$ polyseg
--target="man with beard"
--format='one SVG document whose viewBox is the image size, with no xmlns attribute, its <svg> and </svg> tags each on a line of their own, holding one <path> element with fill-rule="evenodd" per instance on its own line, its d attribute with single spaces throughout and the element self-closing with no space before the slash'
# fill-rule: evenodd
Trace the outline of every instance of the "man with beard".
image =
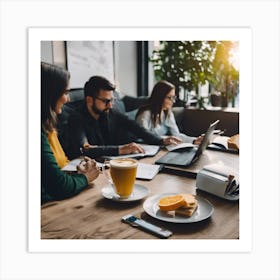
<svg viewBox="0 0 280 280">
<path fill-rule="evenodd" d="M 78 109 L 78 113 L 70 117 L 69 121 L 70 145 L 70 149 L 67 156 L 72 159 L 83 154 L 94 158 L 107 155 L 112 156 L 144 152 L 143 148 L 138 144 L 132 141 L 141 138 L 146 144 L 161 145 L 167 145 L 181 142 L 181 140 L 173 136 L 170 136 L 163 139 L 151 133 L 136 123 L 136 121 L 128 119 L 125 115 L 113 109 L 114 98 L 113 93 L 115 86 L 105 78 L 100 76 L 93 76 L 86 82 L 84 87 L 85 103 Z"/>
</svg>

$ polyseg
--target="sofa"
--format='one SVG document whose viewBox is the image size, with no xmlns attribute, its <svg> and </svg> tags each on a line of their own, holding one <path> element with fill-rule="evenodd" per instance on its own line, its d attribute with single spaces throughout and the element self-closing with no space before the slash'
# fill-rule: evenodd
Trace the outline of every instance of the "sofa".
<svg viewBox="0 0 280 280">
<path fill-rule="evenodd" d="M 221 120 L 218 124 L 216 129 L 219 129 L 224 131 L 223 135 L 228 136 L 232 136 L 239 133 L 239 112 L 236 110 L 230 108 L 226 109 L 221 109 L 203 110 L 195 108 L 185 108 L 181 114 L 180 119 L 176 120 L 179 122 L 181 131 L 186 134 L 190 136 L 196 136 L 200 135 L 206 131 L 209 126 L 209 124 L 217 120 Z"/>
</svg>

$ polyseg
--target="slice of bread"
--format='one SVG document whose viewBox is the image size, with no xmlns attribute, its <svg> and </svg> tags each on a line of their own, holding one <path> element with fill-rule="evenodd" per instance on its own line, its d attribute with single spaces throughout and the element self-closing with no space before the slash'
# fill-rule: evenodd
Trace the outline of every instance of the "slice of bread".
<svg viewBox="0 0 280 280">
<path fill-rule="evenodd" d="M 175 211 L 175 214 L 178 214 L 190 217 L 194 212 L 198 205 L 198 203 L 194 195 L 186 193 L 184 194 L 179 194 L 171 196 L 166 196 L 161 198 L 158 203 L 159 209 L 164 212 Z"/>
<path fill-rule="evenodd" d="M 191 194 L 185 193 L 187 194 L 182 194 L 184 198 L 185 202 L 184 208 L 185 206 L 185 208 L 189 207 L 192 207 L 196 205 L 197 203 L 197 201 L 193 195 Z"/>
<path fill-rule="evenodd" d="M 182 208 L 179 208 L 175 210 L 175 214 L 178 215 L 189 217 L 191 217 L 197 208 L 198 207 L 192 208 L 186 208 L 180 207 Z"/>
<path fill-rule="evenodd" d="M 230 149 L 234 149 L 239 150 L 239 134 L 238 134 L 231 136 L 228 140 L 228 148 Z"/>
<path fill-rule="evenodd" d="M 175 215 L 176 214 L 184 216 L 191 217 L 197 208 L 198 206 L 197 200 L 192 206 L 186 207 L 185 206 L 177 208 L 175 211 Z"/>
<path fill-rule="evenodd" d="M 182 206 L 178 208 L 175 210 L 175 214 L 181 215 L 184 216 L 191 217 L 196 209 L 197 209 L 198 205 L 198 203 L 195 197 L 196 196 L 194 196 L 190 194 L 182 194 L 184 198 L 185 202 L 185 206 Z"/>
</svg>

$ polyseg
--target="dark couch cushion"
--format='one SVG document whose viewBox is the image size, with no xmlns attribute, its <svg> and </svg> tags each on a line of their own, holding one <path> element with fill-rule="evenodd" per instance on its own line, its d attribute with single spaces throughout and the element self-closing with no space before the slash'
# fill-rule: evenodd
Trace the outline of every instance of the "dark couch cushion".
<svg viewBox="0 0 280 280">
<path fill-rule="evenodd" d="M 70 102 L 66 105 L 68 106 L 75 109 L 77 103 L 78 105 L 83 99 L 84 101 L 84 90 L 82 89 L 75 89 L 70 91 Z M 125 113 L 126 109 L 124 104 L 118 92 L 116 91 L 115 90 L 113 94 L 115 99 L 114 106 L 115 109 L 120 112 Z"/>
<path fill-rule="evenodd" d="M 119 94 L 117 93 L 119 92 L 114 91 L 113 95 L 114 95 L 115 100 L 113 106 L 114 109 L 122 113 L 125 113 L 126 111 L 125 105 L 122 99 L 121 99 Z"/>
<path fill-rule="evenodd" d="M 148 104 L 148 97 L 142 96 L 140 97 L 124 96 L 122 99 L 123 102 L 125 107 L 125 111 L 128 112 L 138 109 L 138 108 L 147 104 Z"/>
<path fill-rule="evenodd" d="M 186 108 L 184 110 L 182 123 L 183 127 L 183 132 L 188 135 L 196 137 L 200 135 L 206 131 L 209 126 L 209 124 L 217 120 L 220 120 L 219 125 L 218 123 L 217 129 L 225 130 L 224 136 L 231 136 L 239 133 L 239 112 L 234 111 L 214 110 L 202 110 L 198 109 Z"/>
<path fill-rule="evenodd" d="M 72 89 L 69 94 L 70 96 L 70 103 L 73 102 L 79 101 L 84 99 L 84 90 L 82 89 Z"/>
</svg>

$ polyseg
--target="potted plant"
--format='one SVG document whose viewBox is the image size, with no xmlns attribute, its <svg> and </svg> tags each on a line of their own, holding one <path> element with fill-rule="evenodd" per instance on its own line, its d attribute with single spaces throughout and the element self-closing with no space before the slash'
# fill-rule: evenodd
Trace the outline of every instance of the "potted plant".
<svg viewBox="0 0 280 280">
<path fill-rule="evenodd" d="M 234 66 L 231 60 L 231 55 L 232 57 L 231 51 L 237 43 L 230 41 L 218 41 L 216 46 L 215 55 L 212 64 L 212 75 L 209 80 L 212 90 L 213 98 L 211 95 L 211 99 L 214 100 L 220 97 L 220 107 L 227 107 L 229 101 L 232 101 L 234 106 L 235 97 L 237 90 L 239 82 L 239 72 Z M 215 106 L 214 104 L 211 105 Z"/>
<path fill-rule="evenodd" d="M 166 80 L 174 84 L 176 88 L 176 94 L 179 98 L 179 91 L 183 89 L 185 97 L 184 100 L 187 100 L 186 94 L 191 91 L 196 91 L 197 99 L 201 101 L 197 103 L 204 108 L 203 99 L 199 97 L 198 89 L 199 85 L 204 85 L 212 74 L 212 65 L 213 51 L 217 43 L 216 41 L 160 41 L 159 48 L 153 51 L 152 57 L 149 59 L 153 64 L 155 76 L 156 80 Z M 184 105 L 184 102 L 180 101 L 178 97 L 179 102 L 175 106 Z"/>
</svg>

